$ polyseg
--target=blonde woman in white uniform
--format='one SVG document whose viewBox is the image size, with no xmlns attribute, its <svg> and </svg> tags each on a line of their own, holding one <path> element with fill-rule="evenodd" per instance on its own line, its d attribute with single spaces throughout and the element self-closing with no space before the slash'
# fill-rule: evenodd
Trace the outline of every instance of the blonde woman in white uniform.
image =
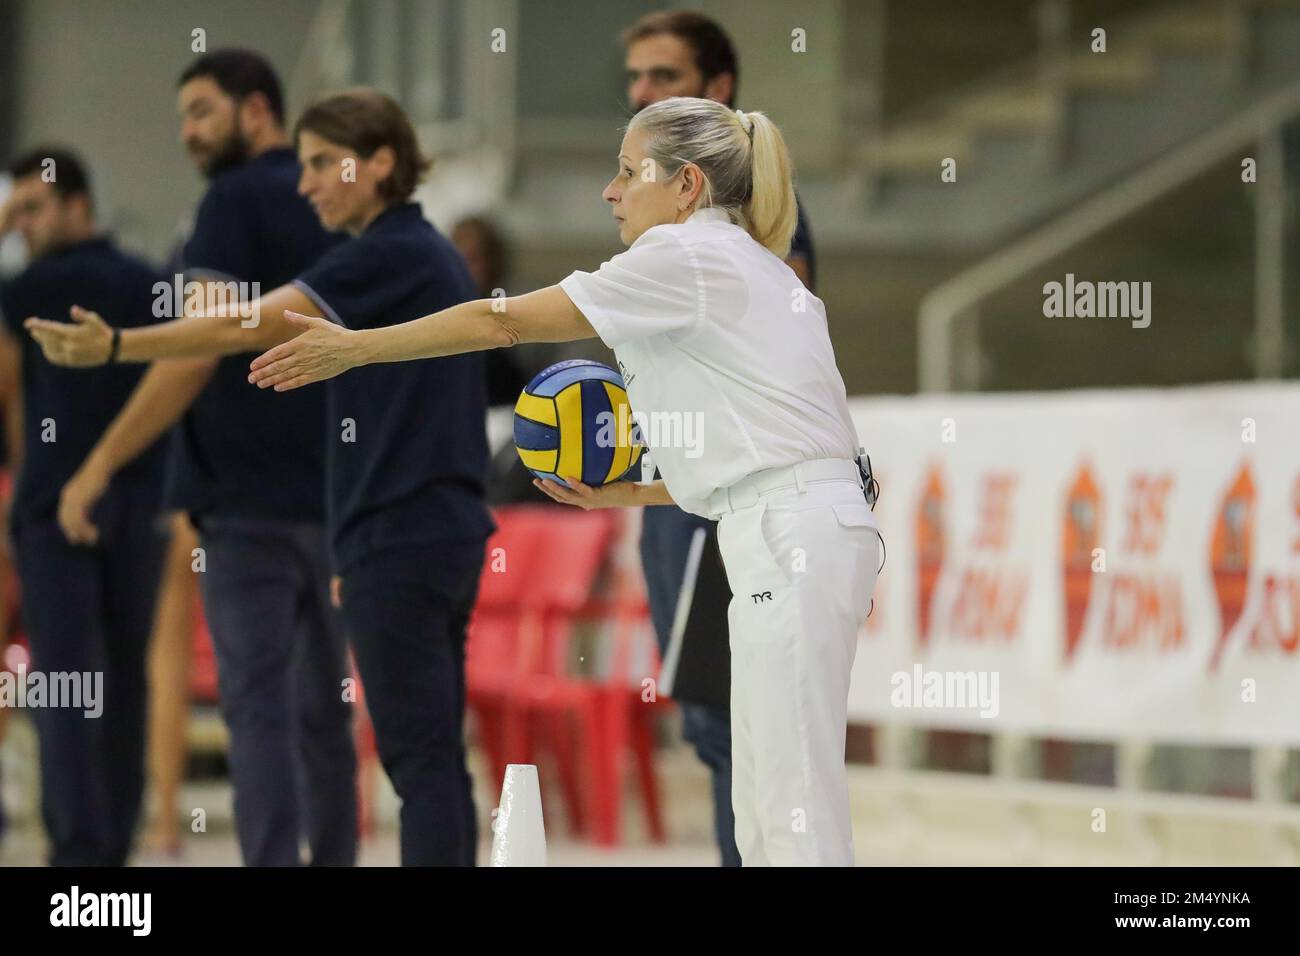
<svg viewBox="0 0 1300 956">
<path fill-rule="evenodd" d="M 553 499 L 585 508 L 675 503 L 687 511 L 720 519 L 719 540 L 734 597 L 729 612 L 732 670 L 733 797 L 738 845 L 745 865 L 852 865 L 853 847 L 845 768 L 846 702 L 858 628 L 868 613 L 879 561 L 878 533 L 866 498 L 857 442 L 827 331 L 824 309 L 784 262 L 796 221 L 790 164 L 780 130 L 761 113 L 742 113 L 705 99 L 672 98 L 646 108 L 631 121 L 621 145 L 618 173 L 604 192 L 628 249 L 591 273 L 575 272 L 554 287 L 507 300 L 470 302 L 402 325 L 353 332 L 322 319 L 292 316 L 306 331 L 254 360 L 250 380 L 262 387 L 292 389 L 368 363 L 412 360 L 531 342 L 560 342 L 599 336 L 620 360 L 633 409 L 646 420 L 658 413 L 679 413 L 703 424 L 702 441 L 685 447 L 653 443 L 674 436 L 645 435 L 664 481 L 643 485 L 625 481 L 598 488 L 537 482 Z"/>
</svg>

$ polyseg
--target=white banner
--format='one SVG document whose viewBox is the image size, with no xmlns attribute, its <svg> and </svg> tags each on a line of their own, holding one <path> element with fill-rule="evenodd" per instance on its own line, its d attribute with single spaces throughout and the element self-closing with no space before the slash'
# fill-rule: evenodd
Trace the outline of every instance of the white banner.
<svg viewBox="0 0 1300 956">
<path fill-rule="evenodd" d="M 861 634 L 850 696 L 850 715 L 858 720 L 1085 739 L 1144 737 L 1171 742 L 1300 745 L 1300 385 L 1232 385 L 1169 389 L 855 399 L 851 404 L 861 441 L 871 456 L 882 494 L 876 509 L 887 551 L 873 610 Z"/>
</svg>

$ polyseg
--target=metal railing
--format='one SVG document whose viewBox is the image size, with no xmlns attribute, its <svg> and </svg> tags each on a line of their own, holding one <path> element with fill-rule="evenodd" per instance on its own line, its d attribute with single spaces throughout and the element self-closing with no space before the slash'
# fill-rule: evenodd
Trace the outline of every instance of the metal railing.
<svg viewBox="0 0 1300 956">
<path fill-rule="evenodd" d="M 1258 378 L 1279 378 L 1285 357 L 1285 332 L 1283 320 L 1283 254 L 1285 189 L 1281 129 L 1300 115 L 1300 84 L 1279 91 L 1237 117 L 1159 159 L 983 261 L 940 284 L 922 299 L 918 318 L 920 391 L 955 391 L 953 340 L 955 327 L 964 319 L 977 336 L 979 303 L 1040 266 L 1084 242 L 1226 160 L 1242 157 L 1242 149 L 1257 143 L 1255 195 L 1256 247 L 1254 364 Z M 969 363 L 967 388 L 979 389 L 979 361 Z"/>
</svg>

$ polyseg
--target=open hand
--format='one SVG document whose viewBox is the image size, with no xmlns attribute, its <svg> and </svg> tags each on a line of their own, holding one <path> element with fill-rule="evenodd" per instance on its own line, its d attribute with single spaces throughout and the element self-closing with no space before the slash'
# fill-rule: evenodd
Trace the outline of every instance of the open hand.
<svg viewBox="0 0 1300 956">
<path fill-rule="evenodd" d="M 305 329 L 298 336 L 263 353 L 250 364 L 249 382 L 261 388 L 273 387 L 278 393 L 336 376 L 358 364 L 352 349 L 357 334 L 321 318 L 305 316 L 285 309 L 284 316 L 287 322 Z"/>
<path fill-rule="evenodd" d="M 70 367 L 90 367 L 102 365 L 108 362 L 112 346 L 113 329 L 96 313 L 74 305 L 70 310 L 71 322 L 61 322 L 32 317 L 25 320 L 24 326 L 38 343 L 48 360 L 55 365 Z"/>
</svg>

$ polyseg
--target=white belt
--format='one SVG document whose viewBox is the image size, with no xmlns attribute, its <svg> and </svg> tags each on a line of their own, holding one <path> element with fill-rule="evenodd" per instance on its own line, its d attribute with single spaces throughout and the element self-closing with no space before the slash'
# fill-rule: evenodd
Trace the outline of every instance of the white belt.
<svg viewBox="0 0 1300 956">
<path fill-rule="evenodd" d="M 792 488 L 802 490 L 805 485 L 819 482 L 852 481 L 859 489 L 863 487 L 862 477 L 856 462 L 846 459 L 819 459 L 784 467 L 757 472 L 727 488 L 718 489 L 707 499 L 708 514 L 713 517 L 752 507 L 763 495 Z"/>
</svg>

